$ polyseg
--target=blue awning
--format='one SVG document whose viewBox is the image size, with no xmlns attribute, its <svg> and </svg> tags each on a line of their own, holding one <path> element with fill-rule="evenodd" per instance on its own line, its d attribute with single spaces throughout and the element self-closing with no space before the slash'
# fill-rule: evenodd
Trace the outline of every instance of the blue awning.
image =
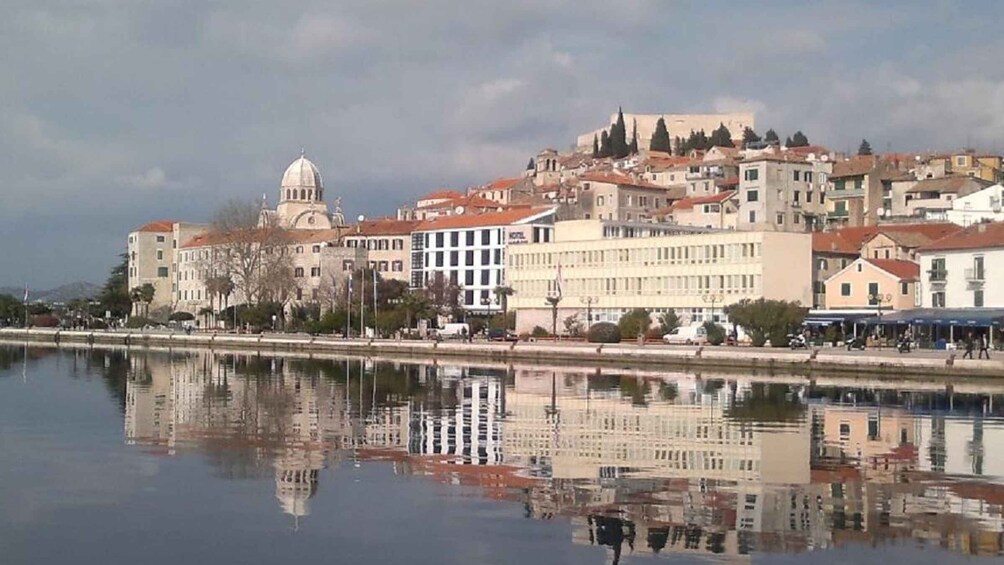
<svg viewBox="0 0 1004 565">
<path fill-rule="evenodd" d="M 958 308 L 954 309 L 932 308 L 918 308 L 914 309 L 892 312 L 879 316 L 872 316 L 859 322 L 871 325 L 885 325 L 900 324 L 984 327 L 1004 325 L 1004 308 Z"/>
</svg>

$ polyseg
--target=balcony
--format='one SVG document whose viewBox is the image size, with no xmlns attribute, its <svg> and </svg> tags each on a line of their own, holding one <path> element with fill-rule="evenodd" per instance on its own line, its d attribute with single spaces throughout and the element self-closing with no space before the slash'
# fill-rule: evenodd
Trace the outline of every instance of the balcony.
<svg viewBox="0 0 1004 565">
<path fill-rule="evenodd" d="M 928 269 L 928 279 L 930 284 L 937 285 L 944 285 L 947 280 L 947 270 L 935 268 L 935 269 Z"/>
<path fill-rule="evenodd" d="M 985 269 L 967 268 L 965 271 L 965 277 L 967 284 L 970 288 L 978 288 L 983 286 L 985 281 Z"/>
</svg>

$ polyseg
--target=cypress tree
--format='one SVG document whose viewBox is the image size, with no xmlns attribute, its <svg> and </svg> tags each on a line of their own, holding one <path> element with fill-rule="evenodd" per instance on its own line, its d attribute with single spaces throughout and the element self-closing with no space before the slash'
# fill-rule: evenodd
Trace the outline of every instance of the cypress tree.
<svg viewBox="0 0 1004 565">
<path fill-rule="evenodd" d="M 777 144 L 780 142 L 778 134 L 772 129 L 768 129 L 764 137 L 764 141 L 769 144 Z"/>
<path fill-rule="evenodd" d="M 592 154 L 592 157 L 595 158 L 599 157 L 600 152 L 598 138 L 596 134 L 594 134 Z"/>
<path fill-rule="evenodd" d="M 600 140 L 599 151 L 598 156 L 602 158 L 610 157 L 612 154 L 610 139 L 607 131 L 603 130 L 601 133 Z"/>
<path fill-rule="evenodd" d="M 527 165 L 526 170 L 534 170 L 535 168 L 535 162 L 534 158 L 531 157 Z"/>
<path fill-rule="evenodd" d="M 784 145 L 784 147 L 794 147 L 794 143 L 791 137 L 790 136 L 786 138 Z"/>
<path fill-rule="evenodd" d="M 860 146 L 859 146 L 857 154 L 863 156 L 870 155 L 874 154 L 873 153 L 872 149 L 869 143 L 866 139 L 862 139 Z"/>
<path fill-rule="evenodd" d="M 675 139 L 676 156 L 682 156 L 686 151 L 686 142 L 681 136 L 676 136 Z"/>
<path fill-rule="evenodd" d="M 671 142 L 668 130 L 667 130 L 664 119 L 660 117 L 656 125 L 655 131 L 651 139 L 649 149 L 652 151 L 659 151 L 669 153 L 671 150 Z"/>
<path fill-rule="evenodd" d="M 637 125 L 636 120 L 633 120 L 633 125 L 632 140 L 629 149 L 629 154 L 638 154 L 638 144 Z"/>
<path fill-rule="evenodd" d="M 720 123 L 720 127 L 713 131 L 710 139 L 709 148 L 714 146 L 723 147 L 734 147 L 734 144 L 732 140 L 730 131 L 725 127 L 723 123 Z"/>
<path fill-rule="evenodd" d="M 619 107 L 617 120 L 611 128 L 611 134 L 610 132 L 612 155 L 614 158 L 619 159 L 627 157 L 629 149 L 626 136 L 626 126 L 624 120 L 622 109 Z"/>
<path fill-rule="evenodd" d="M 800 130 L 795 132 L 791 139 L 793 145 L 789 145 L 789 147 L 804 147 L 810 144 L 808 139 Z"/>
</svg>

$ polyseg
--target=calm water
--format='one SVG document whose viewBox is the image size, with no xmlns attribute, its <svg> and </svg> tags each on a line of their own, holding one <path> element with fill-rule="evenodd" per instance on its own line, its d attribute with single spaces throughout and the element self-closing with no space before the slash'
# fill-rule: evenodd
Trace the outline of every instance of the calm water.
<svg viewBox="0 0 1004 565">
<path fill-rule="evenodd" d="M 916 386 L 916 390 L 879 390 L 852 380 L 784 383 L 672 373 L 637 376 L 613 372 L 299 360 L 253 356 L 106 350 L 29 349 L 0 346 L 0 563 L 215 563 L 378 563 L 439 564 L 507 563 L 794 562 L 991 562 L 1004 557 L 1004 388 Z"/>
</svg>

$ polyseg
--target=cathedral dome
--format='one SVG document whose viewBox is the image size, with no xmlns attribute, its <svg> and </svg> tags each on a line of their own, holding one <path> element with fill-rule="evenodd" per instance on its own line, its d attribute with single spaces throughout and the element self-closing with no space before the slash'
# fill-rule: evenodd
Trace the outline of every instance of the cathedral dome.
<svg viewBox="0 0 1004 565">
<path fill-rule="evenodd" d="M 321 176 L 319 170 L 311 161 L 301 154 L 299 158 L 289 165 L 282 178 L 281 188 L 298 188 L 318 189 L 323 187 Z"/>
<path fill-rule="evenodd" d="M 320 201 L 323 196 L 323 182 L 318 168 L 308 159 L 301 152 L 301 156 L 289 165 L 283 175 L 280 190 L 280 200 L 291 200 Z"/>
</svg>

